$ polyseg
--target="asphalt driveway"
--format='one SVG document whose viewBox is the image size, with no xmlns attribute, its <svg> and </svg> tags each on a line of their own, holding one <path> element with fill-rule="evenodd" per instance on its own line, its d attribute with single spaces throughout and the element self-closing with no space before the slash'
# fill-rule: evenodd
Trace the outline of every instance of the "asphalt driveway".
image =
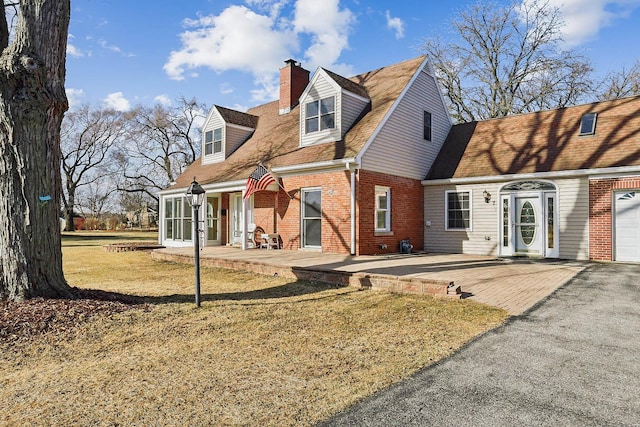
<svg viewBox="0 0 640 427">
<path fill-rule="evenodd" d="M 498 426 L 521 425 L 604 426 L 640 425 L 640 265 L 610 264 L 593 264 L 529 312 L 514 318 L 505 325 L 475 340 L 451 357 L 437 365 L 424 369 L 410 379 L 380 393 L 327 421 L 325 426 Z"/>
</svg>

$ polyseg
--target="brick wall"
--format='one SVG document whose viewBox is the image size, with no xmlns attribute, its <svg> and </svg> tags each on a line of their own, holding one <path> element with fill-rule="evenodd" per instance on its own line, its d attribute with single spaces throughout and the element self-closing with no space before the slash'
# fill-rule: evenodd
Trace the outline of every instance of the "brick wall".
<svg viewBox="0 0 640 427">
<path fill-rule="evenodd" d="M 358 238 L 358 255 L 399 252 L 399 241 L 409 237 L 415 250 L 423 250 L 424 246 L 424 189 L 419 180 L 410 179 L 367 171 L 360 170 L 358 177 L 358 190 L 357 194 L 359 231 Z M 375 233 L 375 186 L 389 187 L 391 195 L 391 233 Z M 386 250 L 382 246 L 386 244 Z"/>
<path fill-rule="evenodd" d="M 597 179 L 589 180 L 589 245 L 590 259 L 595 260 L 602 260 L 609 261 L 613 260 L 613 224 L 612 220 L 613 202 L 613 192 L 625 190 L 640 189 L 640 177 L 625 177 L 623 178 Z"/>
<path fill-rule="evenodd" d="M 280 189 L 278 194 L 270 192 L 259 192 L 254 195 L 254 222 L 258 228 L 268 232 L 278 231 L 283 249 L 296 250 L 301 247 L 301 206 L 300 201 L 302 189 L 321 188 L 322 200 L 322 250 L 325 252 L 349 254 L 351 241 L 351 198 L 350 171 L 340 171 L 311 174 L 282 178 L 282 184 L 285 190 Z M 399 240 L 410 238 L 415 250 L 422 250 L 424 245 L 423 226 L 424 219 L 423 204 L 424 193 L 420 181 L 360 170 L 358 171 L 356 199 L 357 203 L 356 214 L 358 229 L 356 239 L 356 255 L 394 253 L 399 252 Z M 378 235 L 374 232 L 375 186 L 383 186 L 391 188 L 391 233 Z M 274 208 L 277 204 L 277 216 L 274 218 Z"/>
</svg>

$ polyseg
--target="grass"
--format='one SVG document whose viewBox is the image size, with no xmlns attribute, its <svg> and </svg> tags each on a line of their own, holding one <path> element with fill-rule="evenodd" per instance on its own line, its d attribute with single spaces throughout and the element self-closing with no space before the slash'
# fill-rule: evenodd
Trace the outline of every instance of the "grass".
<svg viewBox="0 0 640 427">
<path fill-rule="evenodd" d="M 102 250 L 102 244 L 145 239 L 145 234 L 112 235 L 78 234 L 63 237 L 64 272 L 70 285 L 140 296 L 151 304 L 110 316 L 95 316 L 71 329 L 47 333 L 30 342 L 0 347 L 0 425 L 81 425 L 104 426 L 127 425 L 255 425 L 268 426 L 311 425 L 451 354 L 470 339 L 504 322 L 506 312 L 469 301 L 458 301 L 333 287 L 233 271 L 202 268 L 203 307 L 196 309 L 193 303 L 193 266 L 155 262 L 144 252 L 107 253 Z"/>
</svg>

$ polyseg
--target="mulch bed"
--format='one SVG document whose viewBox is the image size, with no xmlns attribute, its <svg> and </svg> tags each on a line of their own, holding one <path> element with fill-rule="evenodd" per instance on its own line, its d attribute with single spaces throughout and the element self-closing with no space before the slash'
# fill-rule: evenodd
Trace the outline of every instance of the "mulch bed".
<svg viewBox="0 0 640 427">
<path fill-rule="evenodd" d="M 49 332 L 65 332 L 75 328 L 97 315 L 108 316 L 136 308 L 148 309 L 147 305 L 141 303 L 140 299 L 132 296 L 96 290 L 76 289 L 77 299 L 52 299 L 34 298 L 29 300 L 17 302 L 0 300 L 0 343 L 16 343 L 22 341 L 27 341 Z"/>
</svg>

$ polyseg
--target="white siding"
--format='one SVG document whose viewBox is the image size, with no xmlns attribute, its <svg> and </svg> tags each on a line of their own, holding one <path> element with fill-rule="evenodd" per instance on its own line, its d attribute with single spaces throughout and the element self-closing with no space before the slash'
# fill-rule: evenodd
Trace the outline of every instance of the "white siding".
<svg viewBox="0 0 640 427">
<path fill-rule="evenodd" d="M 498 216 L 499 200 L 497 196 L 498 184 L 483 184 L 481 185 L 461 185 L 425 186 L 425 250 L 429 252 L 452 253 L 462 253 L 488 255 L 498 255 Z M 445 191 L 471 191 L 471 212 L 472 230 L 445 230 L 446 206 Z M 493 195 L 489 204 L 485 203 L 483 196 L 484 189 Z"/>
<path fill-rule="evenodd" d="M 422 70 L 412 84 L 391 115 L 364 154 L 362 160 L 362 168 L 368 170 L 416 179 L 424 179 L 445 140 L 451 126 L 449 121 L 448 114 L 444 105 L 434 76 L 428 74 L 426 70 Z M 423 140 L 423 111 L 431 112 L 432 116 L 432 141 Z"/>
<path fill-rule="evenodd" d="M 558 201 L 560 214 L 559 235 L 559 246 L 560 252 L 559 257 L 563 259 L 568 259 L 589 260 L 589 186 L 587 178 L 572 178 L 574 179 L 553 180 L 558 189 Z"/>
<path fill-rule="evenodd" d="M 480 254 L 497 256 L 499 252 L 500 224 L 500 203 L 499 190 L 505 183 L 495 183 L 459 185 L 425 186 L 425 250 L 431 252 Z M 571 178 L 551 180 L 556 185 L 559 214 L 559 258 L 564 259 L 588 260 L 588 221 L 589 211 L 588 188 L 588 178 Z M 447 190 L 472 192 L 472 231 L 445 231 L 445 194 Z M 486 189 L 492 196 L 490 203 L 485 203 L 482 193 Z"/>
<path fill-rule="evenodd" d="M 207 119 L 202 128 L 202 143 L 201 147 L 202 159 L 202 164 L 217 163 L 225 160 L 225 151 L 224 147 L 225 135 L 225 123 L 220 115 L 214 107 L 213 107 L 207 118 Z M 222 128 L 222 132 L 223 148 L 221 152 L 209 155 L 205 155 L 204 141 L 206 132 L 214 130 L 218 128 Z"/>
<path fill-rule="evenodd" d="M 340 90 L 336 89 L 337 84 L 325 74 L 321 73 L 315 81 L 312 87 L 310 87 L 305 96 L 300 101 L 300 143 L 302 146 L 323 142 L 333 142 L 341 139 L 341 119 L 340 114 L 342 102 L 342 96 Z M 327 130 L 305 134 L 306 110 L 305 103 L 331 96 L 335 96 L 335 129 Z"/>
<path fill-rule="evenodd" d="M 341 120 L 341 139 L 360 116 L 362 112 L 367 106 L 370 103 L 358 97 L 352 96 L 347 93 L 343 92 L 341 97 L 342 101 Z"/>
</svg>

